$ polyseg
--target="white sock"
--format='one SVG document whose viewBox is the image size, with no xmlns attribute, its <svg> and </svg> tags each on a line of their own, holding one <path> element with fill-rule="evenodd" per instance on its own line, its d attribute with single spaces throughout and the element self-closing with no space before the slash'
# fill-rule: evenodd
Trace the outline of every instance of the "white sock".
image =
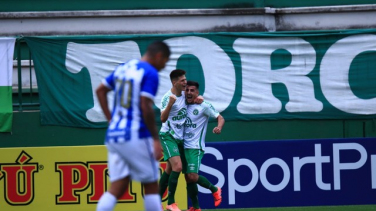
<svg viewBox="0 0 376 211">
<path fill-rule="evenodd" d="M 144 206 L 146 211 L 162 211 L 161 208 L 161 199 L 159 195 L 160 194 L 148 194 L 144 196 Z"/>
<path fill-rule="evenodd" d="M 116 197 L 109 193 L 110 192 L 105 192 L 101 197 L 97 205 L 97 211 L 112 211 L 114 208 L 117 202 L 117 201 Z"/>
</svg>

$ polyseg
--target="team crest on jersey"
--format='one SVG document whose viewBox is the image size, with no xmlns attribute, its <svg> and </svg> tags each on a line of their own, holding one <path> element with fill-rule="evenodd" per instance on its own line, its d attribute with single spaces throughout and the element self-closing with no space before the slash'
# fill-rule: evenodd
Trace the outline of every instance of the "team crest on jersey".
<svg viewBox="0 0 376 211">
<path fill-rule="evenodd" d="M 198 109 L 194 109 L 193 113 L 194 115 L 198 115 L 199 113 Z"/>
<path fill-rule="evenodd" d="M 187 109 L 185 108 L 181 108 L 183 109 L 180 109 L 177 115 L 177 116 L 172 117 L 172 120 L 175 121 L 181 120 L 186 118 L 187 114 Z"/>
<path fill-rule="evenodd" d="M 197 124 L 194 124 L 190 118 L 188 116 L 184 124 L 186 128 L 196 128 L 197 126 Z"/>
</svg>

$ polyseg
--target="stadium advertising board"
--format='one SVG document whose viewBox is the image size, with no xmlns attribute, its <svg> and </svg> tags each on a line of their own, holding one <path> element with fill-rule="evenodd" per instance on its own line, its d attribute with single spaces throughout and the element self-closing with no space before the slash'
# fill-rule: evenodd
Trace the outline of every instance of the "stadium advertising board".
<svg viewBox="0 0 376 211">
<path fill-rule="evenodd" d="M 34 210 L 42 211 L 91 210 L 95 210 L 98 201 L 103 192 L 109 188 L 109 182 L 107 166 L 107 152 L 105 146 L 86 146 L 82 147 L 49 147 L 27 148 L 6 148 L 0 149 L 0 209 L 9 211 Z M 143 189 L 140 183 L 136 182 L 132 182 L 130 186 L 117 205 L 115 210 L 143 210 Z M 187 200 L 184 178 L 180 176 L 176 198 L 182 208 L 186 208 Z M 164 171 L 166 163 L 161 161 L 160 172 Z M 166 192 L 164 199 L 166 201 Z"/>
<path fill-rule="evenodd" d="M 273 141 L 229 142 L 207 143 L 206 153 L 203 159 L 200 169 L 200 173 L 208 178 L 212 183 L 222 187 L 222 194 L 223 200 L 220 208 L 284 207 L 297 206 L 356 205 L 376 204 L 376 138 L 371 138 L 358 139 L 283 140 Z M 0 148 L 0 208 L 11 211 L 26 210 L 94 210 L 100 196 L 108 187 L 108 182 L 105 146 L 87 146 L 83 147 L 52 147 L 30 148 Z M 132 182 L 129 189 L 117 205 L 116 210 L 142 210 L 142 201 L 143 189 L 139 183 Z M 188 206 L 184 176 L 180 176 L 178 185 L 176 199 L 182 209 Z M 199 186 L 199 198 L 201 207 L 207 209 L 214 208 L 213 198 L 209 191 Z M 166 167 L 163 161 L 160 167 L 161 172 Z"/>
<path fill-rule="evenodd" d="M 208 143 L 206 153 L 203 159 L 200 173 L 222 188 L 223 201 L 220 207 L 225 208 L 274 207 L 305 206 L 344 205 L 357 205 L 376 204 L 376 138 L 365 138 L 363 139 L 337 139 L 270 141 L 236 142 L 218 143 Z M 201 206 L 205 208 L 214 208 L 212 195 L 206 190 L 199 187 L 199 197 Z"/>
<path fill-rule="evenodd" d="M 45 125 L 59 125 L 85 127 L 106 127 L 106 122 L 94 92 L 100 81 L 112 71 L 119 64 L 133 58 L 140 58 L 147 45 L 153 40 L 163 40 L 171 46 L 172 55 L 164 70 L 159 73 L 160 83 L 155 101 L 156 107 L 160 107 L 160 101 L 164 93 L 171 88 L 169 73 L 174 69 L 179 68 L 187 71 L 187 79 L 200 82 L 200 93 L 228 120 L 283 119 L 358 119 L 376 118 L 376 71 L 375 53 L 376 49 L 376 30 L 354 30 L 346 31 L 275 33 L 224 33 L 157 35 L 57 37 L 24 37 L 32 52 L 40 95 L 41 111 L 41 122 Z"/>
</svg>

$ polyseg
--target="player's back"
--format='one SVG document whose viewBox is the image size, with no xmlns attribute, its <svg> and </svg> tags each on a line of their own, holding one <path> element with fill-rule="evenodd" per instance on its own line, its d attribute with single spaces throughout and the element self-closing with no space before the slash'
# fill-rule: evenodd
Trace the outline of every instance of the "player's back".
<svg viewBox="0 0 376 211">
<path fill-rule="evenodd" d="M 158 86 L 158 73 L 156 69 L 149 64 L 135 59 L 120 65 L 116 68 L 112 75 L 106 78 L 107 83 L 114 89 L 115 98 L 114 107 L 112 113 L 112 118 L 107 133 L 107 141 L 112 142 L 121 142 L 143 138 L 150 137 L 150 133 L 147 128 L 142 118 L 142 112 L 140 106 L 140 100 L 142 95 L 152 98 L 154 98 L 156 90 Z M 148 79 L 153 78 L 152 83 Z"/>
</svg>

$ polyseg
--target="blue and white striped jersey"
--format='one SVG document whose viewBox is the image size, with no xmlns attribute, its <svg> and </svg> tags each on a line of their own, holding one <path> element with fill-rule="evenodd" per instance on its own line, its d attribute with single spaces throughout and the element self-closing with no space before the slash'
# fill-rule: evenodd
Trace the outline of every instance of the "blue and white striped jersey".
<svg viewBox="0 0 376 211">
<path fill-rule="evenodd" d="M 152 137 L 144 122 L 142 117 L 142 113 L 140 105 L 140 100 L 141 96 L 147 97 L 153 100 L 157 92 L 159 80 L 158 75 L 158 71 L 152 66 L 146 62 L 134 59 L 120 65 L 107 77 L 102 82 L 103 84 L 114 91 L 115 97 L 114 107 L 112 113 L 112 118 L 107 131 L 106 138 L 106 142 L 121 142 L 138 140 L 138 139 L 143 138 Z"/>
</svg>

